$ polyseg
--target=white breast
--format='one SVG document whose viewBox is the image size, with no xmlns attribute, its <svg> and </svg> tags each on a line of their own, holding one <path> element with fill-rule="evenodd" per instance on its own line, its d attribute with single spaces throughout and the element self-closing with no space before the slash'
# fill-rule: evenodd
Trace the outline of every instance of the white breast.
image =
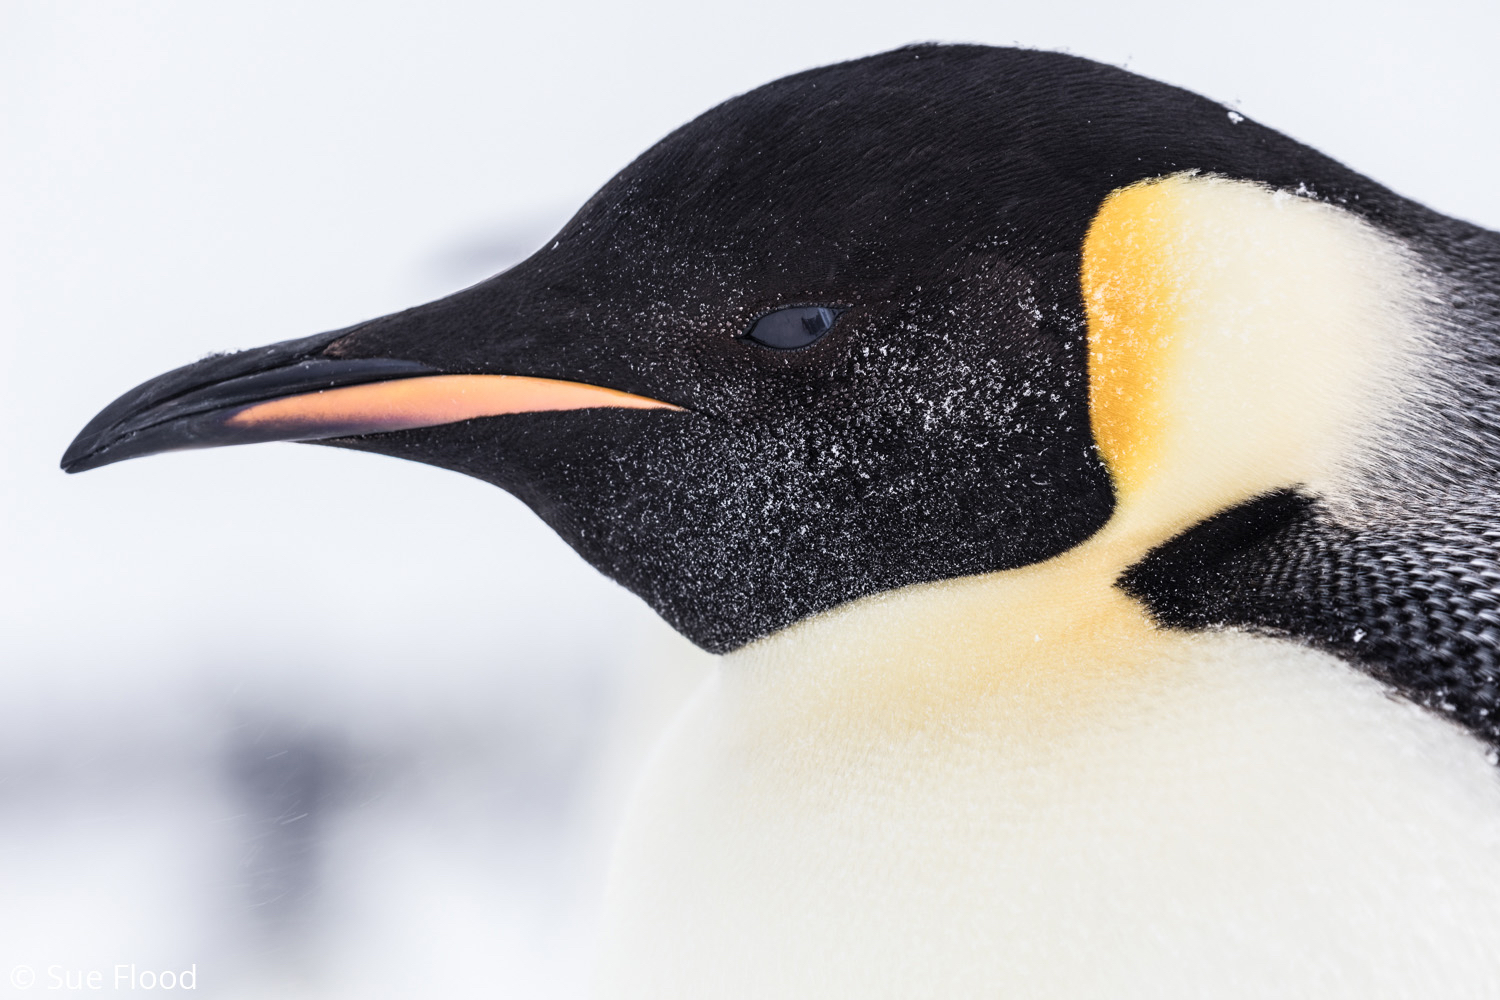
<svg viewBox="0 0 1500 1000">
<path fill-rule="evenodd" d="M 1334 659 L 1291 644 L 1234 634 L 1169 638 L 1152 644 L 1155 660 L 1092 670 L 1084 684 L 1060 684 L 1042 658 L 963 677 L 974 698 L 957 704 L 940 682 L 928 707 L 909 714 L 899 689 L 870 701 L 824 664 L 790 662 L 812 644 L 871 624 L 845 619 L 787 643 L 727 659 L 671 733 L 639 792 L 617 855 L 600 983 L 610 997 L 1492 997 L 1500 975 L 1500 783 L 1476 740 L 1405 703 Z M 901 614 L 877 603 L 855 619 Z M 813 711 L 786 711 L 789 696 L 805 705 L 812 692 Z"/>
</svg>

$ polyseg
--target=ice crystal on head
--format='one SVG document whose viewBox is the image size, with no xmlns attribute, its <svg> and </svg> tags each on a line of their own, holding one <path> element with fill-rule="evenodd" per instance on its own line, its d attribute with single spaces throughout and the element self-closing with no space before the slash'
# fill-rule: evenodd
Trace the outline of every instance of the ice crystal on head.
<svg viewBox="0 0 1500 1000">
<path fill-rule="evenodd" d="M 1232 124 L 1238 124 L 1244 121 L 1244 116 L 1232 110 L 1227 112 L 1227 115 Z"/>
</svg>

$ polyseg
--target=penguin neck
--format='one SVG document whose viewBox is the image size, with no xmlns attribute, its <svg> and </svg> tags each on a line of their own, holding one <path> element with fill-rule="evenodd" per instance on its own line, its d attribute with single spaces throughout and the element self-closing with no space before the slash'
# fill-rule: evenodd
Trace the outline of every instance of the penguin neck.
<svg viewBox="0 0 1500 1000">
<path fill-rule="evenodd" d="M 1088 716 L 1122 686 L 1148 682 L 1166 646 L 1181 642 L 1182 636 L 1157 629 L 1139 605 L 1113 584 L 1141 551 L 1142 537 L 1130 521 L 1121 519 L 1087 543 L 1044 563 L 999 573 L 915 586 L 861 600 L 808 620 L 726 657 L 721 678 L 738 689 L 748 715 L 769 726 L 803 733 L 816 730 L 906 731 L 934 726 L 967 728 L 966 717 L 978 714 L 991 722 L 1003 718 L 1013 732 L 1034 731 L 1038 738 Z"/>
</svg>

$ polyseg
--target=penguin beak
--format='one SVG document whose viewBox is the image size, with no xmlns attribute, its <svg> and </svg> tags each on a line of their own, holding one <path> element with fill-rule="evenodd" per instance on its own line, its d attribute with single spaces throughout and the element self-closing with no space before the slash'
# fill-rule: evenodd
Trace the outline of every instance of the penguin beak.
<svg viewBox="0 0 1500 1000">
<path fill-rule="evenodd" d="M 61 468 L 71 474 L 158 452 L 275 441 L 313 441 L 412 429 L 509 414 L 597 408 L 681 409 L 668 403 L 613 389 L 583 383 L 519 375 L 446 373 L 413 361 L 379 358 L 341 359 L 324 356 L 321 351 L 349 331 L 337 332 L 206 359 L 146 381 L 105 408 L 79 434 L 62 457 Z"/>
</svg>

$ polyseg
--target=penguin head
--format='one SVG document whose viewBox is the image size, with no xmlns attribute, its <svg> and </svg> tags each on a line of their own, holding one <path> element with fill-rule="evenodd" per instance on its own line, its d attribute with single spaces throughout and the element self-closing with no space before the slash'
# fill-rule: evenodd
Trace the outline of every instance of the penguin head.
<svg viewBox="0 0 1500 1000">
<path fill-rule="evenodd" d="M 411 459 L 471 474 L 515 493 L 591 563 L 639 595 L 692 641 L 727 652 L 836 605 L 902 586 L 1023 567 L 1063 553 L 1099 532 L 1128 491 L 1125 452 L 1099 439 L 1097 336 L 1092 357 L 1085 246 L 1111 196 L 1159 178 L 1191 176 L 1253 183 L 1262 192 L 1304 187 L 1399 230 L 1407 204 L 1313 151 L 1190 93 L 1078 58 L 1023 50 L 922 46 L 798 74 L 726 102 L 670 135 L 611 180 L 542 250 L 503 274 L 434 303 L 329 333 L 205 360 L 144 383 L 101 412 L 70 446 L 62 465 L 73 472 L 164 450 L 272 440 L 306 440 Z"/>
</svg>

